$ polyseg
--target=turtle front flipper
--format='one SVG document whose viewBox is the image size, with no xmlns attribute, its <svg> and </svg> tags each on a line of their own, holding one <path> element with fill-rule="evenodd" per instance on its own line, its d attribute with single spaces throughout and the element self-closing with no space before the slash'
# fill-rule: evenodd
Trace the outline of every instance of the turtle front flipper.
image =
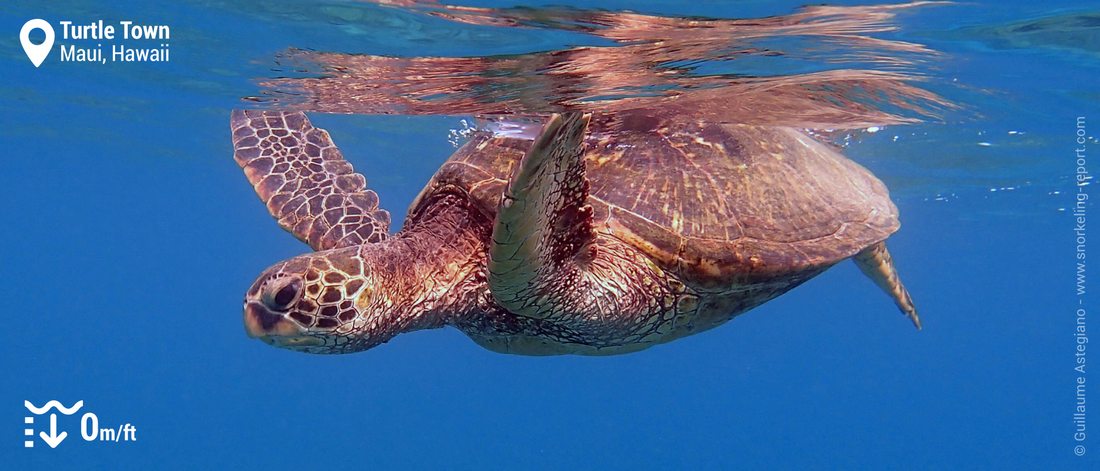
<svg viewBox="0 0 1100 471">
<path fill-rule="evenodd" d="M 497 302 L 513 313 L 538 318 L 545 318 L 556 300 L 543 296 L 541 302 L 535 299 L 537 293 L 544 292 L 554 284 L 559 271 L 592 242 L 591 208 L 587 206 L 588 186 L 584 171 L 584 136 L 591 115 L 573 113 L 565 116 L 554 114 L 545 125 L 516 169 L 502 197 L 494 227 L 489 263 L 489 280 L 492 293 Z"/>
<path fill-rule="evenodd" d="M 671 309 L 661 301 L 671 299 L 666 276 L 634 247 L 595 230 L 592 209 L 588 204 L 589 184 L 585 173 L 584 138 L 590 115 L 553 115 L 515 170 L 502 196 L 493 230 L 488 265 L 490 290 L 495 301 L 513 314 L 545 320 L 566 328 L 580 337 L 558 341 L 599 346 L 626 342 L 645 343 L 663 334 L 668 325 L 660 314 Z"/>
<path fill-rule="evenodd" d="M 240 165 L 259 196 L 282 227 L 317 251 L 381 241 L 386 238 L 390 219 L 389 212 L 380 209 L 377 194 L 366 188 L 366 180 L 346 161 L 325 130 L 313 127 L 304 113 L 254 110 L 234 110 L 231 116 L 235 161 Z"/>
</svg>

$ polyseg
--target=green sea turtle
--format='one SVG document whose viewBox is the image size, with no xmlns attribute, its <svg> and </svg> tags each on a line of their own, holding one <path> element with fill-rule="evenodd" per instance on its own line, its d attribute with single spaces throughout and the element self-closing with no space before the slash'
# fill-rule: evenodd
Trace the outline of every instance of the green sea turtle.
<svg viewBox="0 0 1100 471">
<path fill-rule="evenodd" d="M 315 128 L 302 112 L 234 111 L 231 118 L 235 158 L 278 223 L 317 251 L 270 266 L 247 291 L 244 308 L 246 332 L 272 345 L 314 353 L 349 353 L 374 347 L 403 332 L 451 325 L 492 351 L 526 355 L 627 353 L 710 329 L 797 286 L 843 259 L 852 258 L 920 328 L 914 305 L 898 277 L 883 241 L 900 227 L 886 187 L 865 169 L 797 129 L 698 123 L 642 113 L 596 121 L 579 113 L 551 116 L 534 141 L 478 131 L 441 168 L 411 205 L 404 229 L 389 235 L 389 217 L 362 175 L 355 173 L 324 129 Z"/>
</svg>

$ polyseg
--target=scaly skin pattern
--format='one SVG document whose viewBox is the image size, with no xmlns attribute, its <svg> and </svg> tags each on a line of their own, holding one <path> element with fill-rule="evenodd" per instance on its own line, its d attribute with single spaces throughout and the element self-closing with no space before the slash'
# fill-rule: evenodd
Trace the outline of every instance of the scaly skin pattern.
<svg viewBox="0 0 1100 471">
<path fill-rule="evenodd" d="M 437 195 L 421 216 L 423 223 L 410 226 L 395 236 L 376 244 L 368 244 L 307 254 L 276 264 L 265 271 L 248 292 L 245 303 L 245 323 L 250 333 L 273 345 L 314 353 L 346 353 L 364 350 L 384 342 L 402 332 L 439 327 L 450 323 L 457 312 L 470 312 L 484 289 L 484 283 L 477 281 L 483 265 L 487 223 L 480 214 L 469 210 L 462 196 Z M 288 278 L 296 288 L 287 299 L 279 299 L 279 291 L 286 286 Z"/>
<path fill-rule="evenodd" d="M 663 121 L 627 123 L 644 129 L 608 142 L 606 133 L 587 154 L 587 181 L 578 180 L 577 167 L 550 166 L 553 179 L 542 178 L 536 164 L 508 182 L 525 150 L 522 141 L 477 137 L 453 155 L 414 202 L 401 232 L 387 237 L 388 214 L 377 208 L 377 199 L 323 131 L 313 127 L 302 113 L 235 111 L 232 122 L 237 161 L 279 224 L 318 250 L 274 265 L 263 272 L 245 295 L 244 320 L 247 333 L 272 345 L 312 353 L 349 353 L 373 348 L 401 333 L 450 325 L 460 329 L 482 346 L 497 352 L 531 355 L 628 353 L 713 328 L 787 291 L 869 246 L 857 259 L 863 269 L 897 299 L 902 310 L 913 308 L 881 240 L 897 229 L 896 213 L 879 181 L 841 157 L 824 151 L 795 131 L 731 128 L 711 136 L 704 130 L 682 138 L 663 130 Z M 681 169 L 680 160 L 696 169 L 646 188 L 645 168 Z M 499 210 L 509 202 L 530 205 L 532 212 Z M 788 180 L 820 190 L 798 192 L 780 184 Z M 719 204 L 702 195 L 716 191 L 730 199 Z M 712 224 L 733 216 L 714 238 Z M 748 206 L 735 205 L 738 195 L 752 201 Z M 632 202 L 614 199 L 636 195 Z"/>
<path fill-rule="evenodd" d="M 601 286 L 574 285 L 561 288 L 578 292 L 600 289 L 602 295 L 543 319 L 516 316 L 497 304 L 490 293 L 486 265 L 492 225 L 461 193 L 437 195 L 427 201 L 415 224 L 383 242 L 307 254 L 276 264 L 262 274 L 246 295 L 246 325 L 262 340 L 272 345 L 313 353 L 346 353 L 364 350 L 383 343 L 403 332 L 454 325 L 485 347 L 496 351 L 533 355 L 567 353 L 610 354 L 636 350 L 669 339 L 672 332 L 692 328 L 683 324 L 694 312 L 676 318 L 677 306 L 698 307 L 694 297 L 630 246 L 610 240 L 599 246 L 611 256 L 599 258 L 609 264 L 589 267 L 589 282 Z M 279 289 L 289 286 L 300 285 L 283 310 L 276 301 Z M 583 316 L 588 312 L 634 313 L 630 315 Z M 630 279 L 611 278 L 630 269 L 637 270 Z"/>
<path fill-rule="evenodd" d="M 232 113 L 231 120 L 236 160 L 259 196 L 282 227 L 316 250 L 321 250 L 377 242 L 386 237 L 390 220 L 389 213 L 378 208 L 378 196 L 366 187 L 366 179 L 352 169 L 325 130 L 313 127 L 303 114 L 237 110 Z"/>
<path fill-rule="evenodd" d="M 585 169 L 585 137 L 590 116 L 575 113 L 563 116 L 557 114 L 547 122 L 515 170 L 504 192 L 496 214 L 488 262 L 489 289 L 494 301 L 515 316 L 540 320 L 542 325 L 559 328 L 539 335 L 510 336 L 499 350 L 550 351 L 578 351 L 577 346 L 554 349 L 561 344 L 583 345 L 586 352 L 614 351 L 621 347 L 655 343 L 667 337 L 673 328 L 677 296 L 683 293 L 682 287 L 640 251 L 612 236 L 599 236 L 594 230 Z M 499 343 L 490 340 L 482 344 L 493 345 Z"/>
<path fill-rule="evenodd" d="M 655 265 L 630 245 L 602 235 L 598 245 L 604 265 L 587 266 L 586 282 L 559 287 L 564 290 L 601 293 L 577 305 L 560 309 L 543 319 L 515 315 L 496 303 L 489 289 L 487 263 L 492 225 L 461 192 L 436 194 L 422 202 L 422 211 L 414 211 L 416 222 L 383 242 L 307 254 L 276 264 L 264 272 L 246 295 L 246 321 L 250 332 L 271 345 L 312 353 L 350 353 L 373 348 L 401 333 L 450 325 L 463 331 L 481 346 L 497 352 L 530 355 L 576 354 L 601 355 L 627 353 L 712 328 L 808 279 L 812 274 L 781 284 L 719 294 L 697 294 Z M 299 291 L 283 310 L 274 300 L 288 279 L 301 281 Z M 608 313 L 603 316 L 590 316 L 586 313 Z"/>
<path fill-rule="evenodd" d="M 865 249 L 854 256 L 853 260 L 863 273 L 878 285 L 882 290 L 890 295 L 898 307 L 911 321 L 919 331 L 922 327 L 919 316 L 909 293 L 902 283 L 896 270 L 891 256 L 884 242 L 879 242 Z"/>
</svg>

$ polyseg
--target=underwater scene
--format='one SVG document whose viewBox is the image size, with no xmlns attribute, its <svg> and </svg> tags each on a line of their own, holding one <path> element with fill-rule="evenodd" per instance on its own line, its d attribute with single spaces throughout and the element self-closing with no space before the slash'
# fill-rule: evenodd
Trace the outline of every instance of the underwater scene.
<svg viewBox="0 0 1100 471">
<path fill-rule="evenodd" d="M 1092 279 L 1093 155 L 1100 155 L 1100 6 L 1088 2 L 658 1 L 277 1 L 9 2 L 0 8 L 0 99 L 4 230 L 0 252 L 0 282 L 9 320 L 1 342 L 2 469 L 1100 469 L 1098 356 L 1089 340 L 1098 325 Z"/>
</svg>

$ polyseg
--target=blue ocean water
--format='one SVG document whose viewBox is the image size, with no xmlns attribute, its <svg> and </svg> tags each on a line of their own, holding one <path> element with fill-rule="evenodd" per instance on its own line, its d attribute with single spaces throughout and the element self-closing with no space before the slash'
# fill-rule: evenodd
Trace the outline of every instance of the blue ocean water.
<svg viewBox="0 0 1100 471">
<path fill-rule="evenodd" d="M 1100 7 L 1083 2 L 970 2 L 917 8 L 898 17 L 899 30 L 876 35 L 925 45 L 941 53 L 928 63 L 923 85 L 961 106 L 937 120 L 853 133 L 844 151 L 888 183 L 904 225 L 890 240 L 892 253 L 922 313 L 925 330 L 917 332 L 852 264 L 845 263 L 723 327 L 638 353 L 606 358 L 505 356 L 483 350 L 453 328 L 406 334 L 381 347 L 355 355 L 315 356 L 277 349 L 246 337 L 241 324 L 241 296 L 263 267 L 309 250 L 273 223 L 233 161 L 227 117 L 263 88 L 259 81 L 295 74 L 276 59 L 290 48 L 399 57 L 488 57 L 554 50 L 579 45 L 606 45 L 607 40 L 564 28 L 513 28 L 451 21 L 407 8 L 348 2 L 307 5 L 290 2 L 16 2 L 0 6 L 0 132 L 3 232 L 0 236 L 0 286 L 7 323 L 0 332 L 0 467 L 7 469 L 508 468 L 1098 469 L 1100 412 L 1087 402 L 1085 438 L 1076 440 L 1077 378 L 1084 378 L 1087 398 L 1100 398 L 1099 354 L 1086 349 L 1086 374 L 1077 373 L 1076 310 L 1093 308 L 1094 296 L 1076 296 L 1074 209 L 1078 117 L 1084 117 L 1087 155 L 1097 154 L 1100 123 Z M 465 116 L 315 115 L 377 192 L 399 226 L 405 208 L 454 148 L 447 138 Z M 62 64 L 54 54 L 39 69 L 32 66 L 19 45 L 18 30 L 29 19 L 128 20 L 171 25 L 171 60 L 156 64 Z M 793 14 L 803 2 L 553 1 L 615 12 L 626 9 L 663 17 L 752 18 Z M 85 403 L 79 415 L 58 418 L 69 437 L 56 448 L 24 446 L 24 400 L 40 406 L 50 400 Z M 93 411 L 101 427 L 136 426 L 136 441 L 83 441 L 80 414 Z M 544 2 L 468 2 L 476 6 L 525 6 L 538 13 Z M 49 428 L 42 415 L 34 423 L 34 433 Z"/>
</svg>

